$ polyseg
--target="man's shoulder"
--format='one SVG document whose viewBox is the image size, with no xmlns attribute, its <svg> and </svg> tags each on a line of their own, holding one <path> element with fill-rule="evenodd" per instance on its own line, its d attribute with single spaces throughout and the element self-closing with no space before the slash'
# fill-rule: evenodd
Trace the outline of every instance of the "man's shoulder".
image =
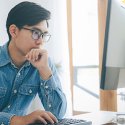
<svg viewBox="0 0 125 125">
<path fill-rule="evenodd" d="M 8 63 L 9 61 L 9 57 L 7 47 L 7 43 L 1 46 L 0 47 L 0 66 L 2 66 Z"/>
<path fill-rule="evenodd" d="M 0 58 L 2 53 L 3 54 L 4 45 L 2 46 L 0 46 Z"/>
<path fill-rule="evenodd" d="M 2 49 L 4 45 L 0 45 L 0 49 Z"/>
<path fill-rule="evenodd" d="M 5 45 L 1 45 L 3 46 L 0 46 L 0 59 L 4 53 L 5 47 Z"/>
<path fill-rule="evenodd" d="M 3 52 L 4 47 L 2 46 L 0 46 L 0 67 L 3 66 L 4 62 L 4 50 Z"/>
</svg>

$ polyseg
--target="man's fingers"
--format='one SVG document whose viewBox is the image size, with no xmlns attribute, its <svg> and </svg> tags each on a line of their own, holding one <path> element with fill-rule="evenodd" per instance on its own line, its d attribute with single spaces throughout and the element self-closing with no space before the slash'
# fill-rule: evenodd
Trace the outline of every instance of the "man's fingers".
<svg viewBox="0 0 125 125">
<path fill-rule="evenodd" d="M 30 114 L 26 116 L 30 118 L 28 119 L 31 119 L 31 121 L 29 121 L 33 123 L 38 122 L 46 124 L 48 123 L 53 124 L 58 122 L 56 118 L 51 112 L 41 110 L 37 110 L 33 112 Z"/>
<path fill-rule="evenodd" d="M 33 56 L 32 60 L 35 61 L 36 61 L 36 58 L 38 58 L 37 55 L 37 50 L 35 48 L 32 53 L 32 58 Z"/>
<path fill-rule="evenodd" d="M 51 117 L 53 121 L 57 123 L 58 121 L 56 117 L 50 112 L 47 112 L 47 114 Z"/>
<path fill-rule="evenodd" d="M 32 49 L 31 51 L 27 53 L 26 57 L 28 60 L 37 61 L 39 57 L 39 55 L 43 55 L 48 54 L 47 50 L 36 49 Z"/>
<path fill-rule="evenodd" d="M 47 124 L 46 120 L 44 118 L 40 117 L 39 116 L 38 120 L 43 123 L 46 124 Z"/>
<path fill-rule="evenodd" d="M 42 114 L 41 118 L 42 117 L 48 121 L 49 122 L 53 124 L 54 124 L 55 121 L 46 113 Z"/>
</svg>

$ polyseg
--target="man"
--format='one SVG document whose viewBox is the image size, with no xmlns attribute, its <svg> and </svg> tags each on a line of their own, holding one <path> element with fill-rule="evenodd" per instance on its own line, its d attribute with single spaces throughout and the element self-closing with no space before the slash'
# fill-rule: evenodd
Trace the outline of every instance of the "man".
<svg viewBox="0 0 125 125">
<path fill-rule="evenodd" d="M 42 7 L 34 3 L 30 2 L 22 2 L 10 10 L 12 11 L 9 12 L 6 24 L 7 32 L 9 36 L 9 41 L 4 46 L 0 47 L 0 112 L 0 125 L 25 125 L 37 122 L 47 124 L 47 122 L 54 123 L 59 121 L 56 120 L 63 117 L 65 113 L 67 104 L 65 96 L 62 90 L 60 82 L 55 68 L 50 59 L 47 52 L 43 47 L 46 41 L 47 43 L 51 35 L 48 32 L 48 20 L 50 17 L 50 12 Z M 27 110 L 29 105 L 36 95 L 37 92 L 46 111 L 40 110 L 35 111 L 30 114 L 26 115 Z"/>
</svg>

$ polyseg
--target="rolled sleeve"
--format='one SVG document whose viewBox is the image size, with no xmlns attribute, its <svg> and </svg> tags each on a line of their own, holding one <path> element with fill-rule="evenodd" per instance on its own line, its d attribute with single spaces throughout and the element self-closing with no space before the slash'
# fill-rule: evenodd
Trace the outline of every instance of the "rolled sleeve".
<svg viewBox="0 0 125 125">
<path fill-rule="evenodd" d="M 0 125 L 10 125 L 11 118 L 16 114 L 7 113 L 3 112 L 0 112 Z"/>
</svg>

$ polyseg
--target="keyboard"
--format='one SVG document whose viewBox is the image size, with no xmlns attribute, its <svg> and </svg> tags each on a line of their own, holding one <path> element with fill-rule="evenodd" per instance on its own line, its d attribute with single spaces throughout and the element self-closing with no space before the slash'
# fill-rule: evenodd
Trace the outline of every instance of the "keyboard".
<svg viewBox="0 0 125 125">
<path fill-rule="evenodd" d="M 52 124 L 48 123 L 47 125 L 92 125 L 92 122 L 90 121 L 83 120 L 77 119 L 63 118 L 65 119 L 58 120 L 58 123 Z M 35 123 L 33 124 L 29 124 L 32 125 L 45 125 L 42 123 Z"/>
</svg>

